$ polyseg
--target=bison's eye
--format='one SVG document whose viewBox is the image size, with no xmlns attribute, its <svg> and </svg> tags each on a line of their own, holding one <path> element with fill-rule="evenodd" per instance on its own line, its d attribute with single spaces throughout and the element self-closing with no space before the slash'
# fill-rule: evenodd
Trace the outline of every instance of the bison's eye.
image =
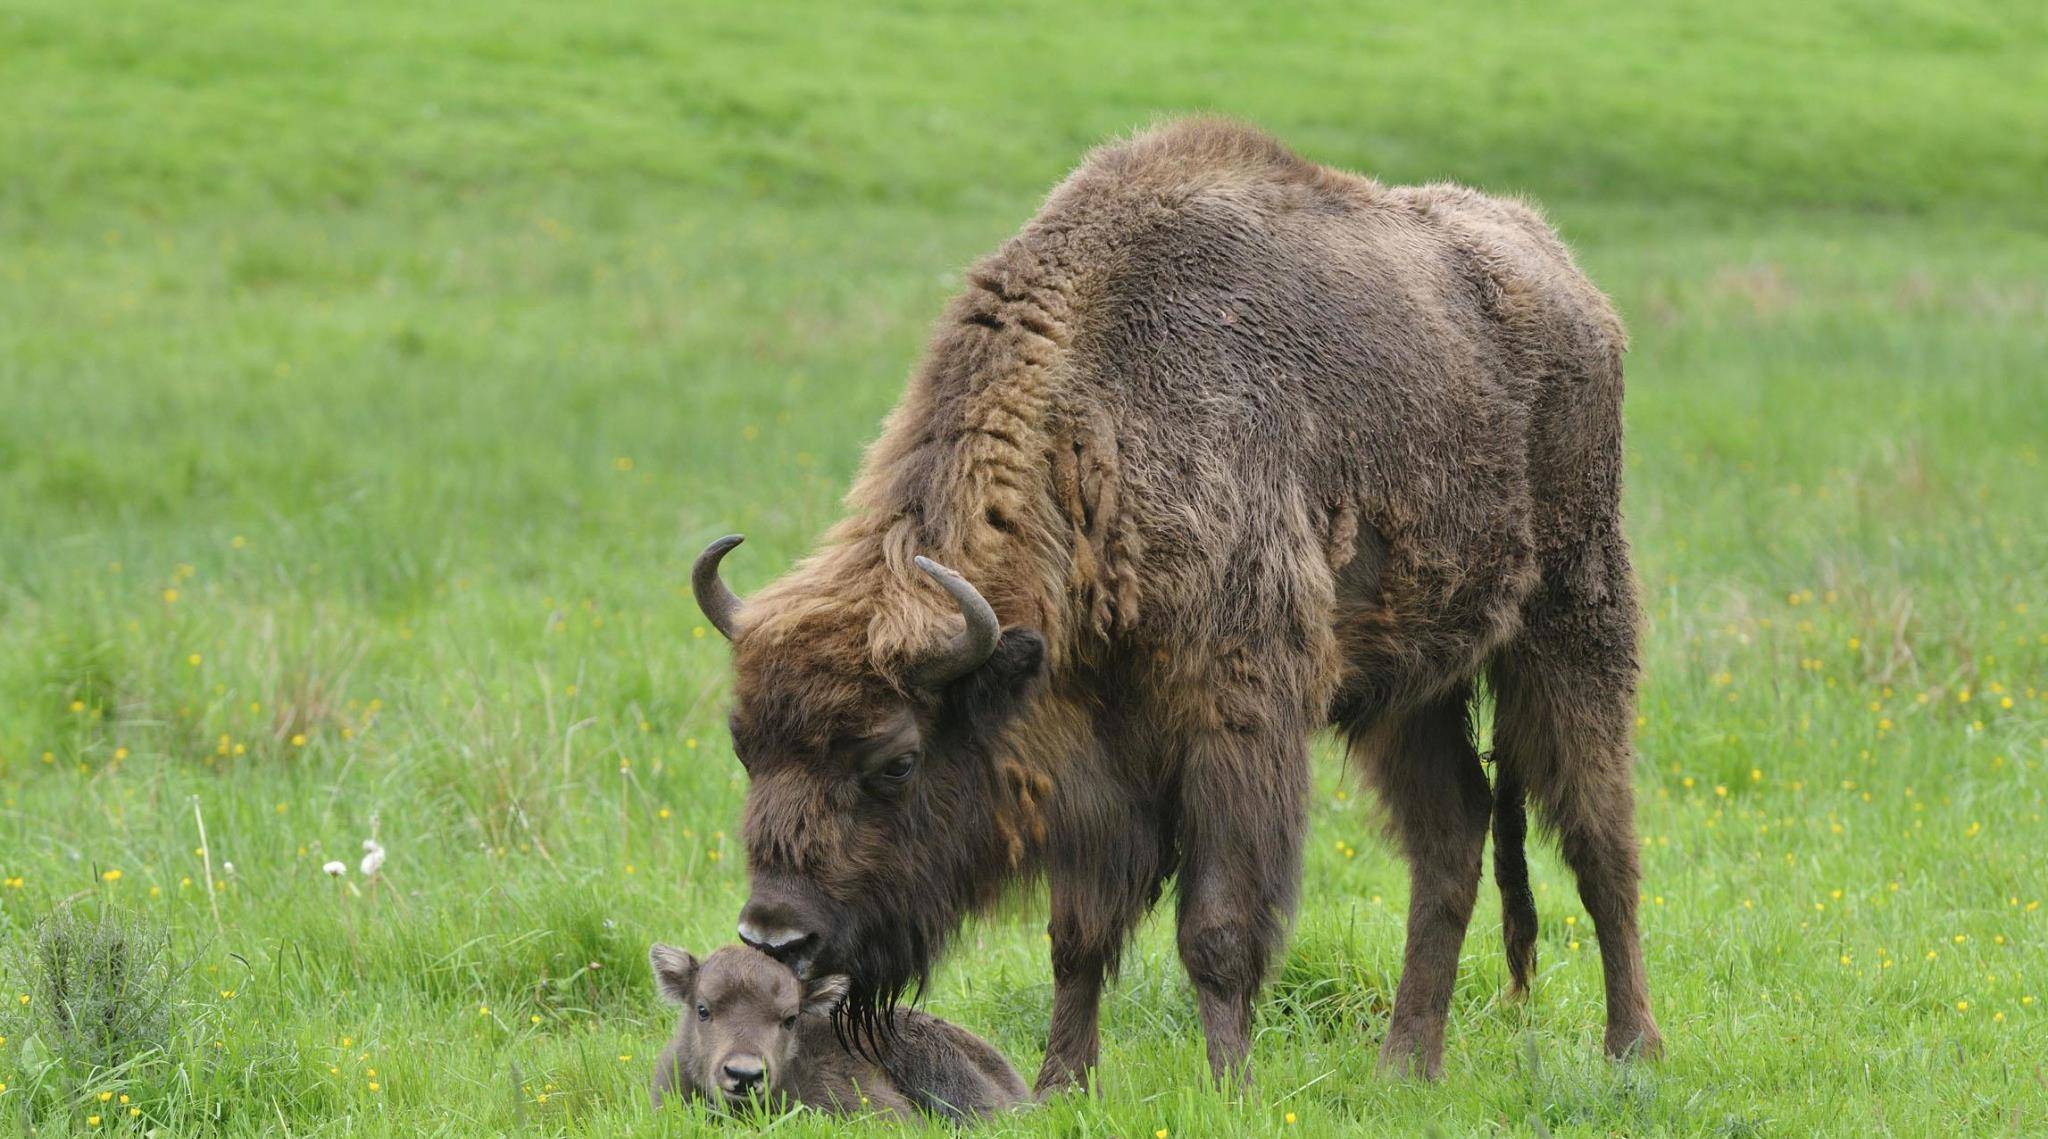
<svg viewBox="0 0 2048 1139">
<path fill-rule="evenodd" d="M 888 760 L 876 770 L 876 777 L 889 783 L 901 783 L 907 780 L 914 770 L 916 757 L 914 753 L 906 753 Z"/>
<path fill-rule="evenodd" d="M 696 1011 L 700 1021 L 708 1021 L 710 1018 L 710 1012 L 707 1006 L 700 1002 L 696 1007 Z"/>
<path fill-rule="evenodd" d="M 797 1016 L 793 1014 L 784 1018 L 782 1022 L 782 1026 L 784 1030 L 794 1030 L 797 1023 Z"/>
</svg>

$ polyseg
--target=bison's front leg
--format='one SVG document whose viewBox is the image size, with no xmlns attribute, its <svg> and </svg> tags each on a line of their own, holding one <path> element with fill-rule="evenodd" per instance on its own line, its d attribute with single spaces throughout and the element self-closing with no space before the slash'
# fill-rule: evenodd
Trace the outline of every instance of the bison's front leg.
<svg viewBox="0 0 2048 1139">
<path fill-rule="evenodd" d="M 1099 1002 L 1106 977 L 1113 971 L 1131 931 L 1157 898 L 1166 860 L 1157 819 L 1118 790 L 1107 787 L 1082 788 L 1069 781 L 1056 819 L 1048 859 L 1052 912 L 1048 928 L 1054 980 L 1053 1004 L 1046 1054 L 1034 1089 L 1042 1098 L 1073 1087 L 1085 1087 L 1099 1052 Z"/>
<path fill-rule="evenodd" d="M 1283 939 L 1298 897 L 1306 806 L 1307 754 L 1305 735 L 1299 731 L 1258 728 L 1226 729 L 1206 734 L 1188 752 L 1181 796 L 1181 860 L 1177 947 L 1196 993 L 1213 1077 L 1248 1081 L 1251 1008 L 1273 954 Z"/>
<path fill-rule="evenodd" d="M 1056 899 L 1054 917 L 1048 931 L 1052 944 L 1053 1000 L 1046 1052 L 1034 1089 L 1041 1098 L 1072 1088 L 1084 1088 L 1098 1057 L 1100 995 L 1114 956 L 1097 940 L 1087 936 L 1069 908 L 1064 922 Z M 1054 885 L 1055 900 L 1061 891 Z"/>
</svg>

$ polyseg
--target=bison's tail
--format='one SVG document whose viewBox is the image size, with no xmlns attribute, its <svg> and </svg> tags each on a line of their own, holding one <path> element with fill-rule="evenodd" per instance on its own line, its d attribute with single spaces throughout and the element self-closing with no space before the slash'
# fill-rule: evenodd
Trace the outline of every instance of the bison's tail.
<svg viewBox="0 0 2048 1139">
<path fill-rule="evenodd" d="M 1502 897 L 1503 933 L 1510 978 L 1510 998 L 1526 997 L 1534 970 L 1537 921 L 1525 854 L 1526 824 L 1524 789 L 1519 773 L 1506 765 L 1496 764 L 1492 829 L 1494 848 L 1494 875 Z"/>
</svg>

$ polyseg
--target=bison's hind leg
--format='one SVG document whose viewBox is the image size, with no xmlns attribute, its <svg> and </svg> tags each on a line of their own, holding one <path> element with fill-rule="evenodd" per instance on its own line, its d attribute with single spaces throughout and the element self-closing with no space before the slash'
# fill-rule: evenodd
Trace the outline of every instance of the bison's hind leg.
<svg viewBox="0 0 2048 1139">
<path fill-rule="evenodd" d="M 1657 1054 L 1662 1042 L 1651 1012 L 1637 922 L 1640 871 L 1633 817 L 1632 748 L 1635 666 L 1635 614 L 1624 560 L 1605 578 L 1609 588 L 1579 593 L 1552 586 L 1531 603 L 1524 632 L 1494 663 L 1492 679 L 1496 695 L 1494 746 L 1498 777 L 1525 786 L 1577 879 L 1581 901 L 1592 919 L 1601 954 L 1607 1002 L 1606 1050 L 1614 1057 Z M 1510 965 L 1519 930 L 1509 906 Z"/>
<path fill-rule="evenodd" d="M 1390 829 L 1410 865 L 1411 889 L 1403 969 L 1380 1062 L 1384 1069 L 1433 1079 L 1440 1075 L 1446 1025 L 1461 949 L 1476 899 L 1491 803 L 1489 789 L 1470 735 L 1469 688 L 1462 686 L 1417 710 L 1392 715 L 1376 724 L 1347 726 L 1354 749 L 1387 812 Z"/>
</svg>

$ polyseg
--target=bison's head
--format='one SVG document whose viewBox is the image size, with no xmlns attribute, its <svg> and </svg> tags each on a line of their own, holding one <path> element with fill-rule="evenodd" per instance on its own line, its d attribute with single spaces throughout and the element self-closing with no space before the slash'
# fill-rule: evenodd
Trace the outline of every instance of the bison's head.
<svg viewBox="0 0 2048 1139">
<path fill-rule="evenodd" d="M 1000 763 L 999 732 L 1023 708 L 1044 671 L 1045 645 L 1035 630 L 1002 630 L 989 604 L 960 575 L 921 557 L 916 565 L 949 593 L 965 619 L 964 629 L 894 674 L 875 666 L 866 648 L 867 620 L 839 603 L 810 606 L 804 619 L 775 621 L 751 612 L 717 577 L 717 562 L 739 539 L 715 542 L 699 559 L 693 579 L 699 606 L 735 646 L 735 704 L 731 719 L 735 750 L 751 777 L 743 827 L 753 889 L 737 925 L 741 939 L 811 977 L 845 973 L 852 983 L 842 1014 L 868 1031 L 909 986 L 922 983 L 943 945 L 968 913 L 997 896 L 1017 857 L 1016 821 L 1005 810 L 1018 800 L 1017 771 Z"/>
</svg>

